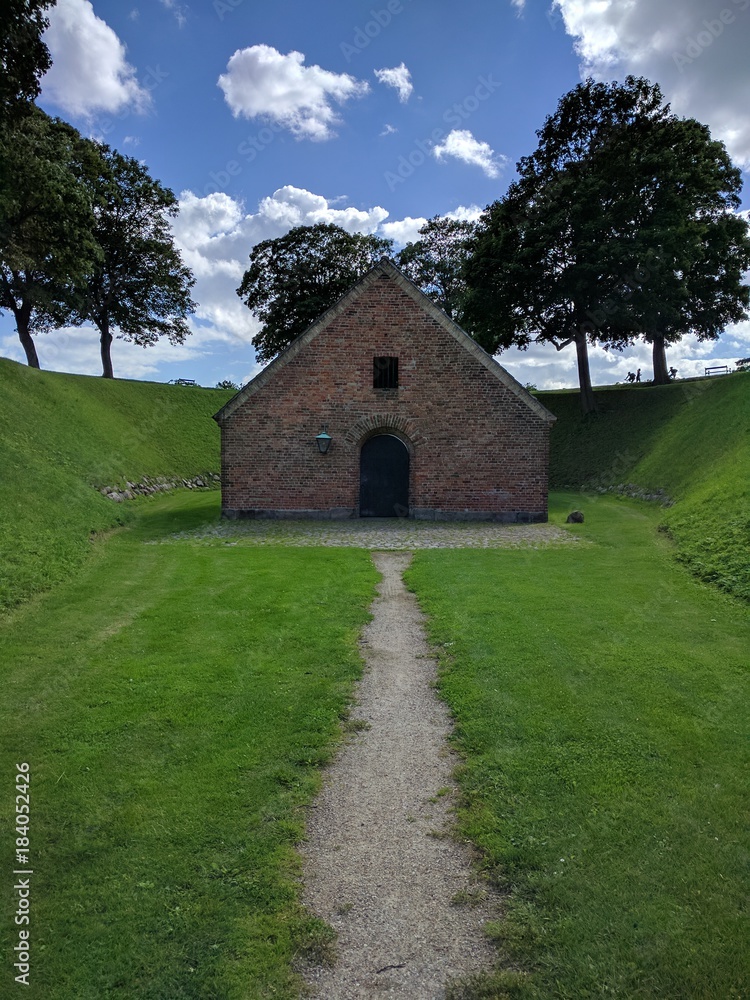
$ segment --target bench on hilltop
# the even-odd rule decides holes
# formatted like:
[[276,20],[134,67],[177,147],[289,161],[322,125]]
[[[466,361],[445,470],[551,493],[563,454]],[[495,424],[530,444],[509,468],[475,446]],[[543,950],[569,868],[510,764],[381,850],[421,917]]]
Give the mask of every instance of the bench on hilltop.
[[728,365],[718,366],[706,367],[704,371],[706,376],[717,374],[728,374],[730,370]]
[[197,382],[193,379],[181,378],[170,380],[170,384],[189,386],[195,386]]

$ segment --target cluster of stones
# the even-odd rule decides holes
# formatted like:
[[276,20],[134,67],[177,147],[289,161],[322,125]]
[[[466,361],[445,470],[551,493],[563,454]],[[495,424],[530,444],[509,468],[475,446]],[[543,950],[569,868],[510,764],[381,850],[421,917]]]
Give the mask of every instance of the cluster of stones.
[[620,484],[611,486],[598,488],[597,492],[601,494],[611,493],[636,499],[659,503],[661,506],[668,507],[673,505],[674,501],[667,493],[660,489],[650,490],[645,489],[634,484]]
[[132,499],[138,496],[145,496],[181,488],[196,489],[213,489],[220,485],[220,476],[215,473],[206,473],[187,479],[168,479],[164,477],[145,477],[136,484],[127,480],[124,487],[105,486],[100,488],[99,493],[116,502]]

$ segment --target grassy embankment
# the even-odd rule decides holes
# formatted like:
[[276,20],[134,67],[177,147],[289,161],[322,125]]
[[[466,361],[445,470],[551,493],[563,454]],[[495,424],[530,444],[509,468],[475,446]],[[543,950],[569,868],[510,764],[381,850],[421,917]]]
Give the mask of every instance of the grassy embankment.
[[105,532],[132,518],[132,504],[125,507],[105,498],[93,487],[117,485],[157,476],[187,478],[210,471],[218,472],[219,429],[209,417],[232,395],[224,391],[69,375],[33,370],[6,359],[0,359],[0,613],[75,572],[90,554],[92,534]]
[[552,436],[550,482],[554,490],[569,487],[586,490],[631,485],[648,492],[661,490],[676,502],[664,511],[660,521],[676,542],[678,556],[697,576],[747,600],[750,595],[750,373],[675,383],[663,387],[633,386],[597,391],[602,411],[593,417],[581,418],[577,393],[541,393],[539,399],[559,417]]

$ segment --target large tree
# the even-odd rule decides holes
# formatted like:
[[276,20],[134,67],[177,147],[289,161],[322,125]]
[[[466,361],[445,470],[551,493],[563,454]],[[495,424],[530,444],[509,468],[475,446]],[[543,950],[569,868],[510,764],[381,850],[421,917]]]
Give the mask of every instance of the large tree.
[[352,234],[333,224],[323,224],[295,227],[282,237],[264,241],[256,245],[250,253],[250,268],[245,272],[237,293],[264,326],[252,341],[260,362],[267,363],[283,350],[319,316],[339,299],[357,279],[363,275],[382,257],[392,253],[392,241],[371,235]]
[[52,118],[30,102],[23,111],[0,123],[0,308],[13,312],[19,337],[30,366],[40,367],[33,335],[63,324],[71,317],[70,295],[73,284],[84,281],[99,252],[92,234],[93,221],[92,198],[88,182],[98,169],[99,155],[97,147],[65,122]]
[[462,307],[466,291],[464,272],[467,263],[469,242],[475,234],[477,225],[468,221],[435,216],[424,224],[419,231],[420,239],[407,244],[397,255],[397,263],[404,273],[428,295],[452,318],[461,321]]
[[34,99],[40,92],[39,78],[49,69],[51,63],[50,53],[41,36],[48,25],[46,11],[55,4],[55,0],[2,0],[2,16],[0,20],[0,118],[4,118],[25,102]]
[[100,255],[85,280],[75,291],[77,322],[92,322],[99,331],[103,377],[113,378],[111,347],[115,330],[119,337],[145,347],[155,344],[164,335],[173,344],[183,343],[189,333],[186,318],[197,307],[189,295],[195,280],[174,243],[171,220],[180,210],[174,193],[152,178],[140,162],[101,145],[101,169],[92,184],[94,207],[93,235]]
[[[663,101],[660,87],[630,76],[624,83],[603,84],[587,80],[563,97],[540,131],[537,151],[518,162],[519,177],[502,200],[487,208],[467,271],[469,321],[475,335],[490,350],[547,341],[560,350],[572,343],[576,347],[582,408],[587,413],[596,409],[589,371],[588,345],[595,342],[607,348],[622,348],[639,335],[671,340],[692,329],[709,335],[719,316],[732,317],[729,299],[744,296],[735,279],[743,256],[731,210],[736,193],[734,171],[720,143],[713,143],[702,125],[677,119]],[[722,304],[710,292],[723,268],[727,271]],[[705,308],[711,301],[712,319]]]
[[692,119],[679,119],[671,115],[663,121],[646,121],[610,151],[606,162],[615,188],[627,188],[620,198],[638,203],[640,210],[620,239],[620,259],[629,276],[628,284],[615,292],[615,300],[605,301],[596,318],[606,323],[611,312],[613,321],[641,336],[652,345],[655,383],[663,384],[669,381],[665,347],[691,332],[701,340],[716,339],[728,324],[745,318],[750,295],[742,276],[750,266],[750,238],[745,220],[737,214],[742,183],[740,170],[733,166],[723,143],[711,139],[709,128]]

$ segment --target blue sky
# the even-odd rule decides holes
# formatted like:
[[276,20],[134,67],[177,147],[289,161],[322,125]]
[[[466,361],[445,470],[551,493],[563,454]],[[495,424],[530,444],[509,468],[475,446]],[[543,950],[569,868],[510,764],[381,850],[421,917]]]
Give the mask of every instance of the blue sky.
[[[743,168],[750,168],[750,73],[746,65],[750,39],[750,0],[463,0],[331,0],[325,3],[280,2],[274,5],[248,0],[58,0],[46,38],[55,63],[43,82],[41,106],[142,162],[181,199],[175,237],[197,280],[194,296],[200,304],[186,345],[141,349],[117,340],[112,350],[116,376],[162,381],[183,376],[209,386],[226,377],[241,383],[258,370],[250,341],[258,325],[235,293],[254,243],[282,235],[292,226],[330,220],[348,229],[393,237],[399,246],[415,236],[420,224],[435,214],[471,218],[506,191],[518,159],[534,150],[537,130],[562,95],[586,75],[619,80],[631,71],[659,82],[677,112],[707,122]],[[96,332],[85,328],[40,335],[37,346],[43,368],[92,374],[100,372]],[[509,350],[499,359],[519,380],[550,388],[576,384],[574,353],[540,346],[524,353]],[[668,355],[682,375],[702,374],[705,363],[728,363],[750,354],[750,322],[728,330],[716,344],[699,344],[689,337]],[[640,344],[620,354],[592,350],[592,372],[598,384],[622,380],[628,370],[650,371],[648,347]],[[0,353],[23,360],[10,317],[0,317]]]

